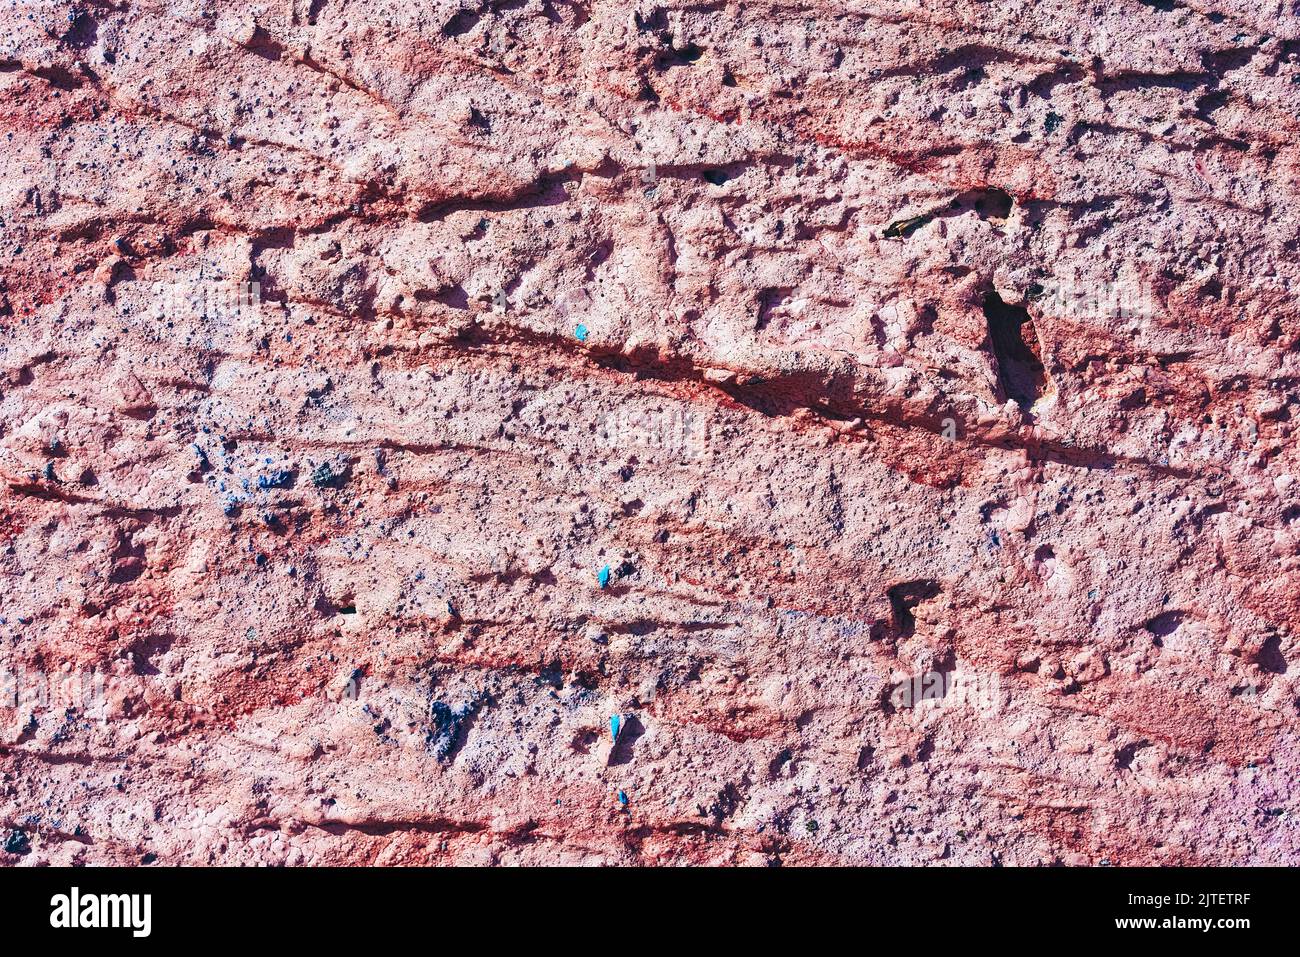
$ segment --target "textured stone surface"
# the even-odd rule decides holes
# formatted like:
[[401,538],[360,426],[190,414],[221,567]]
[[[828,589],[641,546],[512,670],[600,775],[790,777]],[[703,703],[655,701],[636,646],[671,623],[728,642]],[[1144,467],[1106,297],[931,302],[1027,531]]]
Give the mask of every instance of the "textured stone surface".
[[1300,20],[1292,0],[747,3],[512,2],[8,3],[0,13],[0,325],[0,815],[5,863],[1212,863],[1297,863],[1297,486]]

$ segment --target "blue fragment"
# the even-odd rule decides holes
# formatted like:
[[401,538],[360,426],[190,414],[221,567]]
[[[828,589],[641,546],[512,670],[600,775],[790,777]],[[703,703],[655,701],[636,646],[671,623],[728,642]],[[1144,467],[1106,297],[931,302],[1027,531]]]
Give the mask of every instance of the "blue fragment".
[[292,473],[288,470],[279,470],[268,474],[258,476],[258,487],[263,490],[275,488],[285,488],[292,482]]
[[618,800],[621,805],[627,806],[629,802],[626,793],[622,790],[618,790]]
[[584,324],[578,324],[575,329],[575,336],[580,341],[584,341],[587,339],[589,332],[587,328]]
[[610,566],[606,565],[598,572],[598,584],[601,589],[606,588],[610,579],[611,571]]
[[621,728],[621,719],[619,715],[615,714],[610,717],[610,722],[611,740],[617,742]]

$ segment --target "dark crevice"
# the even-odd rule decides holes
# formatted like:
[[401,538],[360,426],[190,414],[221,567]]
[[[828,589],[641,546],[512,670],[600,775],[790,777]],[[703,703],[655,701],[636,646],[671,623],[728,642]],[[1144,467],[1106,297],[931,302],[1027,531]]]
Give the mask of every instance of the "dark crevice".
[[1174,610],[1159,614],[1147,622],[1144,627],[1153,637],[1162,639],[1174,633],[1182,623],[1186,616],[1182,611]]
[[1281,650],[1281,638],[1277,635],[1271,635],[1263,644],[1254,658],[1254,663],[1262,670],[1269,673],[1281,675],[1286,673],[1288,669],[1287,661]]
[[[709,384],[738,403],[768,417],[790,417],[805,408],[826,421],[849,421],[855,418],[943,434],[943,417],[907,413],[901,406],[864,404],[856,389],[854,377],[813,370],[788,370],[761,375],[750,373],[724,383],[707,383],[704,369],[683,356],[665,354],[647,345],[628,351],[583,347],[570,337],[540,334],[517,327],[485,329],[474,323],[455,340],[461,348],[499,349],[513,345],[577,351],[580,347],[587,360],[600,367],[641,379],[677,383]],[[1136,466],[1161,474],[1184,478],[1203,477],[1203,473],[1112,452],[1103,448],[1074,445],[1065,440],[1053,440],[1024,436],[974,437],[977,445],[1024,450],[1032,459],[1055,462],[1078,468],[1101,469]]]
[[1151,746],[1146,739],[1128,744],[1118,749],[1115,753],[1115,765],[1117,769],[1130,770],[1137,753],[1142,749]]
[[1006,220],[1010,215],[1015,199],[1005,190],[995,187],[968,190],[953,198],[945,215],[958,215],[973,211],[983,220]]
[[762,290],[758,297],[758,312],[755,329],[760,332],[766,329],[769,323],[773,310],[777,308],[787,300],[793,291],[792,287],[770,287]]
[[32,75],[44,80],[56,88],[66,92],[75,90],[83,86],[85,81],[75,73],[61,65],[49,65],[34,68],[30,71]]
[[[570,186],[580,182],[585,173],[577,170],[567,170],[554,175],[544,176],[523,187],[491,194],[475,196],[461,196],[424,204],[417,213],[419,221],[426,223],[443,221],[451,214],[468,211],[489,212],[505,212],[563,205],[572,199]],[[607,161],[592,172],[608,173],[613,166]],[[481,226],[487,228],[486,220]]]
[[919,580],[895,585],[887,590],[887,596],[890,603],[894,629],[899,634],[905,637],[913,635],[915,628],[915,618],[912,610],[922,602],[938,595],[940,590],[937,582],[930,580]]
[[1236,47],[1227,49],[1212,51],[1205,51],[1201,53],[1201,61],[1206,70],[1220,77],[1227,73],[1242,69],[1251,62],[1258,50],[1253,47]]
[[700,60],[705,52],[703,48],[692,42],[688,42],[680,46],[675,45],[670,34],[665,33],[661,38],[664,45],[663,50],[656,56],[655,63],[656,70],[662,71],[675,67],[688,66]]
[[96,44],[98,36],[98,24],[96,20],[85,12],[74,7],[68,14],[69,27],[63,36],[64,42],[77,49],[88,49]]
[[1212,73],[1186,70],[1182,70],[1168,73],[1153,73],[1133,70],[1111,74],[1100,79],[1096,84],[1099,91],[1106,96],[1121,92],[1137,91],[1142,92],[1153,90],[1166,89],[1189,93],[1201,88],[1215,85],[1217,79]]
[[481,16],[477,11],[461,9],[440,29],[443,35],[449,37],[455,37],[463,35],[471,31],[477,24]]
[[1047,381],[1046,371],[1039,353],[1040,349],[1031,318],[1025,308],[1006,304],[994,290],[985,295],[983,307],[987,322],[990,341],[995,357],[999,381],[1005,397],[1014,400],[1023,410],[1028,410],[1043,394]]

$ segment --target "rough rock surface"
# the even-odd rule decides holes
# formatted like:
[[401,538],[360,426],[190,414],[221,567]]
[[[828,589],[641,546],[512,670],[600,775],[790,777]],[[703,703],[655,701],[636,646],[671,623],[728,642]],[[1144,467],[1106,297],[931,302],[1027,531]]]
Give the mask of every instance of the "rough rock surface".
[[0,678],[0,858],[6,863],[1229,864],[1297,862],[1298,550],[1300,5],[1291,0],[1005,0],[694,3],[558,0],[6,3],[0,11]]

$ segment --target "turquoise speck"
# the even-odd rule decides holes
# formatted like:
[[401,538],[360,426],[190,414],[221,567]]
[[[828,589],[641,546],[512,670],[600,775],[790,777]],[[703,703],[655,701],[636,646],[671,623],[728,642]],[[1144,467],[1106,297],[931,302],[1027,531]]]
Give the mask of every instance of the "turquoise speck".
[[588,330],[586,326],[582,324],[578,324],[575,329],[575,336],[580,341],[585,341],[588,336]]
[[609,566],[605,565],[598,573],[598,584],[601,589],[606,588],[609,582],[611,571]]
[[621,805],[626,806],[628,803],[628,798],[626,794],[623,790],[619,790],[618,795],[618,799]]
[[613,715],[610,719],[610,723],[611,739],[615,742],[617,742],[620,730],[621,722],[619,715]]

